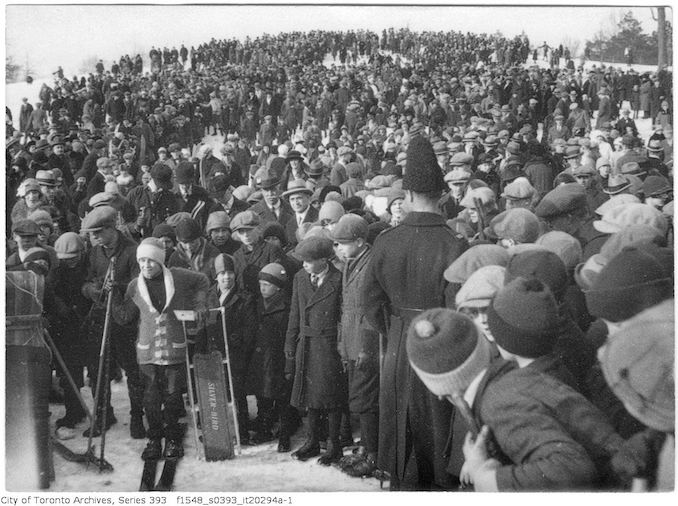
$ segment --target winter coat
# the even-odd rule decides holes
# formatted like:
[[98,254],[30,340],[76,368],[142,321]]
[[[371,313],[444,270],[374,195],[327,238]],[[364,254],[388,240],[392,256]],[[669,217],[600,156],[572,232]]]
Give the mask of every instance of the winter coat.
[[[421,456],[426,459],[430,468],[427,479],[443,488],[451,488],[454,482],[446,471],[447,463],[445,449],[454,417],[454,410],[449,402],[440,400],[429,392],[410,367],[405,348],[407,330],[412,319],[424,309],[443,306],[454,307],[454,297],[448,300],[445,296],[447,285],[442,273],[467,247],[466,242],[445,225],[444,218],[436,213],[410,212],[400,225],[382,232],[376,239],[363,286],[361,298],[367,320],[374,329],[388,337],[383,369],[379,404],[380,418],[378,467],[388,471],[401,482],[405,477],[405,470],[408,460],[412,434],[426,433],[429,444]],[[418,482],[412,486],[422,485]]]
[[248,251],[243,244],[233,255],[236,277],[239,289],[247,291],[255,297],[259,294],[258,272],[267,264],[276,262],[286,266],[285,256],[282,250],[276,246],[261,240],[254,247],[252,251]]
[[[288,245],[292,247],[296,246],[298,242],[296,235],[299,226],[297,223],[296,213],[293,213],[291,218],[287,222],[284,227]],[[310,205],[302,222],[303,223],[315,223],[318,219],[319,210]]]
[[290,363],[287,367],[284,351],[285,341],[290,309],[288,297],[283,290],[265,301],[261,296],[257,301],[256,322],[258,322],[256,333],[256,340],[250,364],[248,378],[248,385],[254,395],[274,399],[283,399],[285,392],[285,371],[294,367]]
[[623,441],[610,425],[602,413],[573,389],[536,367],[517,368],[514,363],[496,359],[490,367],[481,381],[473,403],[473,410],[482,424],[488,425],[500,450],[513,463],[497,468],[496,477],[499,491],[528,491],[593,489],[606,476],[609,459],[621,446]]
[[340,409],[347,405],[347,385],[337,347],[338,324],[340,319],[341,297],[341,274],[330,262],[329,270],[320,286],[315,291],[311,284],[310,275],[302,270],[295,274],[288,326],[286,334],[285,352],[295,354],[295,372],[290,404],[298,408],[329,409]]
[[[234,288],[223,302],[220,302],[220,294],[217,286],[212,286],[208,292],[208,307],[212,309],[221,307],[225,307],[225,315],[229,352],[229,358],[234,376],[243,379],[247,373],[252,353],[255,343],[255,337],[257,318],[255,300],[249,293],[241,292]],[[225,349],[222,318],[220,313],[213,312],[209,315],[207,328],[208,348],[220,351],[225,359]]]
[[368,265],[372,255],[369,245],[358,257],[345,263],[342,281],[343,286],[341,320],[339,344],[339,352],[343,360],[357,360],[358,354],[362,352],[376,359],[379,350],[378,343],[379,335],[367,323],[360,297]]
[[249,209],[257,214],[260,218],[263,225],[269,222],[277,221],[284,227],[285,225],[294,214],[294,212],[291,208],[288,202],[281,198],[280,203],[281,209],[279,217],[269,208],[265,201],[258,202]]
[[163,273],[165,288],[165,306],[160,312],[153,306],[145,280],[141,275],[131,280],[127,287],[124,300],[114,303],[114,316],[121,323],[127,323],[139,318],[138,329],[138,336],[136,344],[137,360],[139,364],[171,365],[183,363],[185,359],[186,339],[182,322],[176,318],[174,310],[188,310],[203,312],[207,309],[206,304],[208,281],[203,274],[179,268],[169,269],[163,266]]

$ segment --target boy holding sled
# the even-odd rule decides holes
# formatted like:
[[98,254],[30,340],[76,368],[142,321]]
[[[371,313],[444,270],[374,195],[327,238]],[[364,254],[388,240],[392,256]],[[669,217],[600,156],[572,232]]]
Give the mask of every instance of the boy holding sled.
[[199,326],[205,317],[207,291],[210,283],[204,274],[181,268],[168,268],[164,266],[165,254],[162,242],[155,238],[146,238],[138,245],[136,256],[141,274],[130,281],[123,301],[114,301],[114,316],[121,324],[130,322],[139,317],[139,328],[136,348],[139,367],[145,378],[145,388],[143,401],[148,423],[148,443],[142,454],[142,460],[157,460],[163,455],[161,439],[165,438],[164,458],[177,458],[183,456],[183,431],[178,420],[184,411],[182,394],[186,389],[185,338],[181,321],[176,318],[174,310],[192,310],[196,312]]

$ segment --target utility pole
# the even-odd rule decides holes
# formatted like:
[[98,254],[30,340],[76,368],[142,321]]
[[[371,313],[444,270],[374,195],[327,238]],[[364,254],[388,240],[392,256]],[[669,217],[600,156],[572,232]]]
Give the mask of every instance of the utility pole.
[[657,7],[657,15],[655,18],[654,11],[651,11],[653,18],[658,24],[657,30],[658,48],[658,70],[661,70],[666,63],[666,28],[665,7]]

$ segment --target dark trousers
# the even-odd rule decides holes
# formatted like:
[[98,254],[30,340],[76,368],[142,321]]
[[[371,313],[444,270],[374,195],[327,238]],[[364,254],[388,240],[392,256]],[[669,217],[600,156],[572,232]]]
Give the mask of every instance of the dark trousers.
[[148,437],[152,439],[159,439],[163,437],[169,440],[182,438],[182,432],[178,420],[184,411],[183,394],[186,388],[186,366],[182,364],[163,365],[147,364],[140,364],[140,369],[145,378],[146,386],[143,397],[143,404],[148,424]]
[[[68,372],[74,381],[75,385],[79,389],[84,386],[83,376],[84,370],[83,361],[77,346],[66,344],[60,341],[55,340],[55,344],[64,361]],[[64,392],[65,417],[69,420],[76,422],[87,416],[85,412],[65,373],[60,366],[56,363],[56,369],[59,379],[59,383]]]
[[[111,330],[110,343],[109,377],[115,363],[125,371],[127,379],[127,385],[130,402],[130,415],[135,416],[143,416],[144,382],[137,363],[135,343],[136,336],[132,336],[128,331],[117,331],[114,324]],[[87,355],[89,359],[87,366],[93,396],[95,395],[98,370],[99,350],[100,343],[91,345],[97,350],[92,349]],[[106,396],[101,398],[96,410],[98,420],[102,413],[105,408],[110,416],[113,412],[110,402],[110,385],[106,385]]]

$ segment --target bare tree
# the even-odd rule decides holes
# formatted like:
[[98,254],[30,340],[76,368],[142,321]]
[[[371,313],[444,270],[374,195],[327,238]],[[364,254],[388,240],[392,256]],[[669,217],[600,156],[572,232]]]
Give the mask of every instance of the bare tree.
[[566,36],[561,40],[561,44],[562,44],[564,48],[569,48],[571,57],[574,58],[579,55],[579,50],[581,46],[581,39],[576,39],[570,36]]

